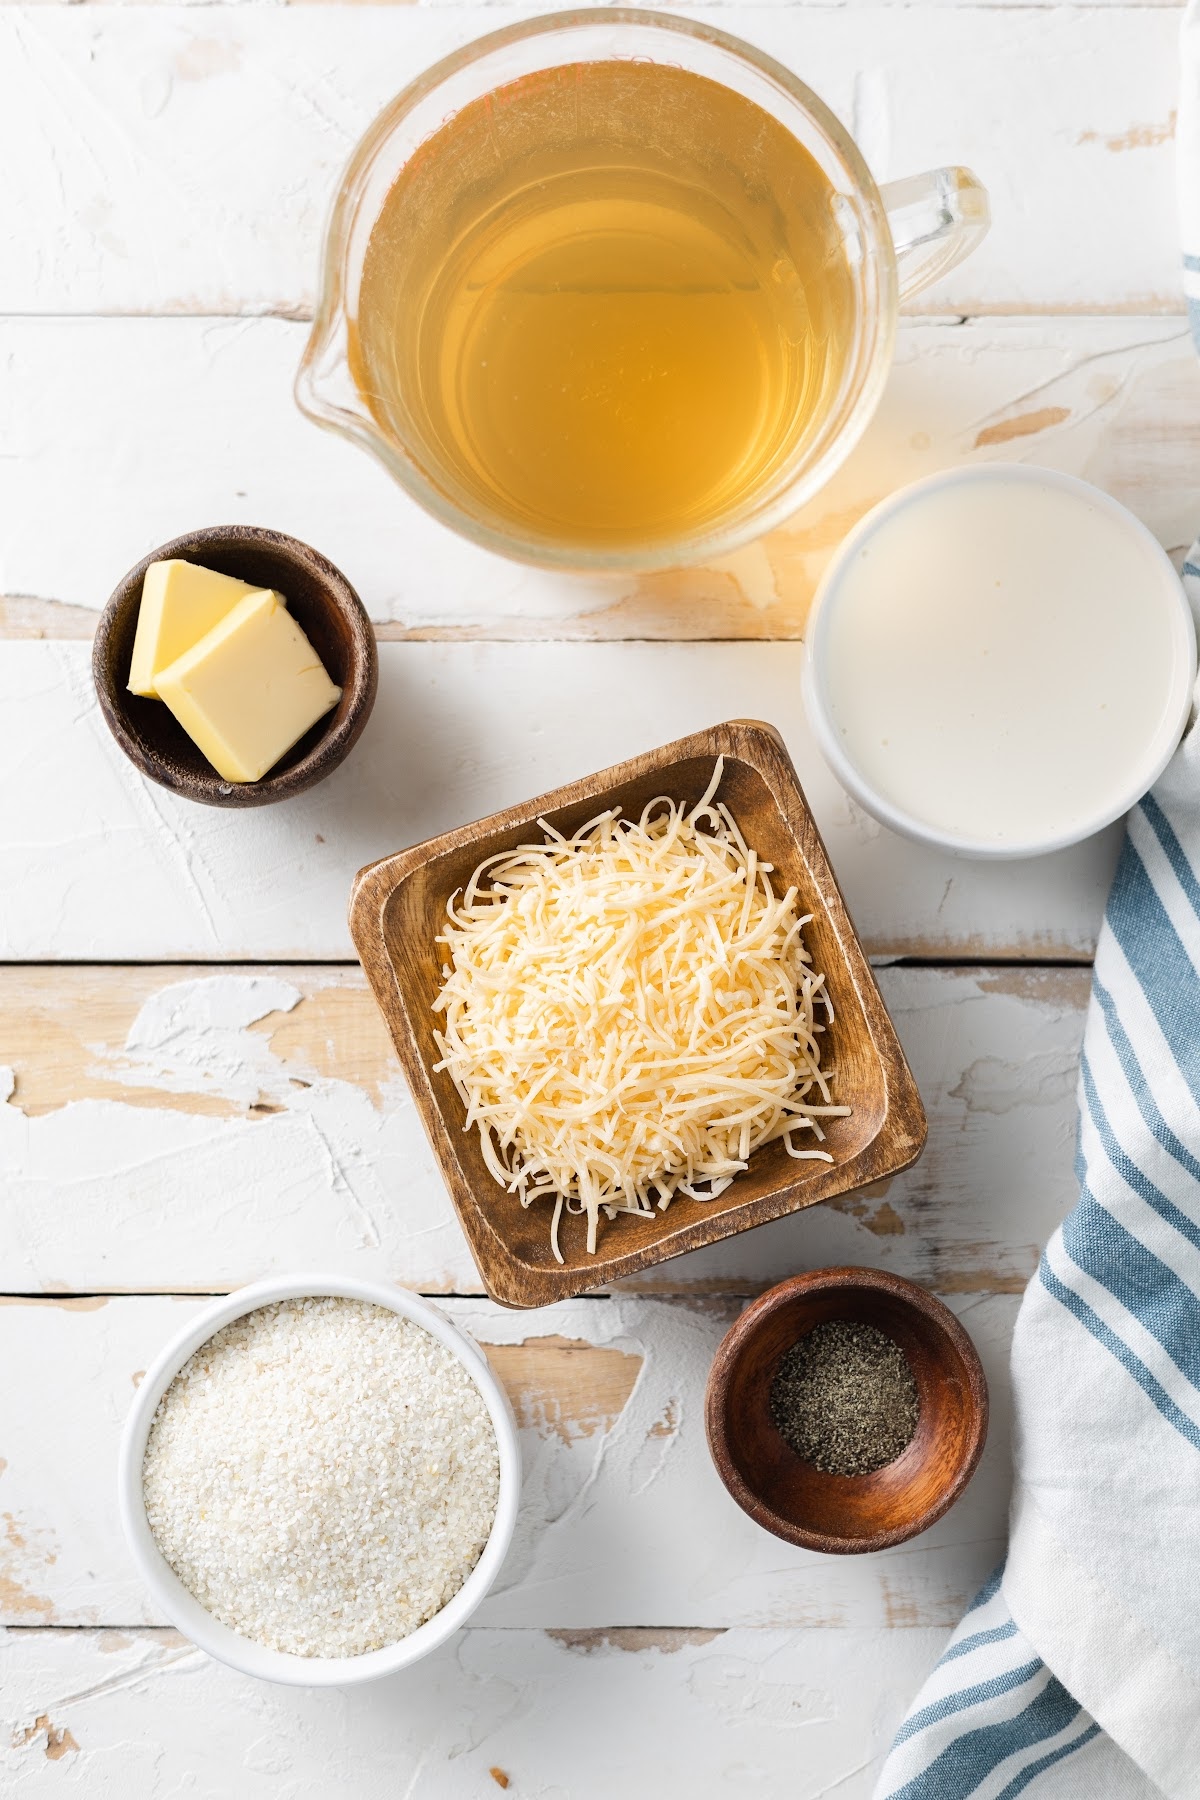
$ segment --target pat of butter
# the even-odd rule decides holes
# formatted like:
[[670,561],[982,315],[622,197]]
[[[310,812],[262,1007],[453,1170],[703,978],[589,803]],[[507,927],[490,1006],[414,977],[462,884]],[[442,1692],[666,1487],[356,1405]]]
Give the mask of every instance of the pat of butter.
[[179,559],[151,562],[145,573],[128,681],[130,692],[149,697],[157,696],[157,676],[222,620],[237,603],[253,592],[263,591],[259,587]]
[[257,781],[340,699],[341,691],[329,678],[309,640],[274,592],[258,589],[244,598],[203,638],[158,675],[157,692],[222,778],[232,783]]

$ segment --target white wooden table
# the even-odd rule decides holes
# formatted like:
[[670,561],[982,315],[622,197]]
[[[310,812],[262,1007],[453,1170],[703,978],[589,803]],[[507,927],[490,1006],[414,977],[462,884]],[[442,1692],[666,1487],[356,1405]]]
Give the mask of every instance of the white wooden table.
[[[1007,1484],[1007,1336],[1039,1247],[1072,1199],[1073,1071],[1114,834],[1033,866],[956,864],[889,837],[847,801],[818,762],[799,707],[799,643],[812,590],[830,549],[867,505],[902,481],[958,461],[1023,458],[1081,473],[1119,495],[1177,552],[1200,517],[1200,383],[1179,301],[1171,160],[1177,14],[1171,6],[717,1],[702,12],[787,61],[847,119],[880,177],[966,160],[993,191],[993,237],[906,321],[887,398],[866,442],[824,498],[762,544],[707,569],[613,583],[572,581],[495,562],[424,519],[362,455],[304,423],[289,396],[313,298],[319,228],[339,166],[380,103],[434,57],[527,8],[510,5],[51,4],[0,10],[0,968],[0,1792],[110,1800],[466,1800],[498,1791],[550,1800],[744,1795],[865,1800],[890,1731],[1002,1542]],[[932,1127],[925,1159],[889,1189],[800,1216],[667,1266],[621,1291],[522,1316],[486,1302],[351,951],[343,917],[351,872],[374,856],[724,716],[770,718],[787,736],[922,1088]],[[115,1440],[138,1374],[200,1296],[297,1264],[368,1271],[437,1295],[488,1345],[521,1418],[528,1472],[519,1537],[501,1582],[471,1628],[408,1677],[356,1693],[296,1694],[236,1679],[164,1628],[122,1551],[112,1494]],[[792,1270],[838,1261],[883,1265],[932,1285],[969,1323],[994,1387],[992,1443],[969,1494],[923,1539],[875,1559],[825,1560],[783,1547],[735,1511],[707,1462],[700,1404],[711,1349],[745,1297]],[[244,817],[191,808],[139,779],[108,739],[91,695],[88,640],[96,611],[127,565],[178,530],[233,519],[293,529],[341,563],[366,600],[382,639],[379,705],[351,762],[306,799]]]

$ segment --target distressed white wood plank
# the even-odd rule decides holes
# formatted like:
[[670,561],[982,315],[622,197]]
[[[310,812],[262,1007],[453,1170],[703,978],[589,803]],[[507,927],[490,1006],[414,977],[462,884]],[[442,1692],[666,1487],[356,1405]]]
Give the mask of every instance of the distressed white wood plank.
[[[299,312],[312,307],[320,226],[342,163],[378,108],[434,59],[505,20],[539,8],[448,7],[48,7],[0,12],[0,160],[22,174],[0,192],[0,237],[14,248],[0,263],[0,312]],[[996,223],[990,241],[938,288],[931,304],[957,312],[1057,309],[1181,310],[1170,140],[1176,84],[1176,17],[1166,7],[1025,8],[1016,31],[1008,7],[707,5],[699,15],[746,37],[797,70],[858,133],[881,179],[949,162],[971,163],[992,191]]]
[[[236,971],[0,970],[0,1064],[11,1064],[12,1096],[0,1109],[0,1164],[7,1172],[0,1221],[0,1292],[215,1291],[294,1266],[335,1266],[433,1291],[480,1292],[478,1277],[374,1005],[357,970]],[[930,1116],[929,1144],[919,1164],[884,1188],[805,1211],[648,1271],[630,1288],[695,1294],[757,1291],[793,1268],[861,1262],[880,1265],[948,1292],[1019,1291],[1034,1270],[1039,1249],[1074,1201],[1075,1073],[1089,978],[1087,970],[881,970],[881,984]]]
[[[963,1500],[918,1540],[874,1557],[825,1557],[784,1545],[741,1513],[721,1484],[708,1455],[703,1416],[703,1391],[713,1354],[732,1317],[730,1309],[631,1298],[579,1300],[516,1316],[484,1301],[447,1300],[446,1309],[504,1362],[505,1348],[546,1338],[580,1345],[579,1359],[617,1350],[640,1360],[637,1380],[615,1418],[564,1417],[545,1390],[517,1391],[525,1469],[517,1533],[496,1587],[476,1616],[480,1625],[575,1628],[613,1626],[931,1626],[952,1624],[1001,1553],[1007,1509],[1009,1413],[1006,1364],[1016,1296],[951,1297],[980,1350],[992,1389],[994,1422],[985,1456]],[[0,1356],[6,1369],[37,1371],[37,1379],[9,1382],[0,1411],[0,1513],[9,1517],[0,1552],[0,1624],[165,1624],[127,1559],[116,1516],[114,1468],[119,1431],[139,1373],[200,1302],[147,1296],[115,1299],[83,1308],[43,1301],[0,1303]],[[47,1430],[46,1394],[54,1394],[54,1430]]]
[[865,1800],[907,1700],[934,1661],[945,1635],[932,1630],[793,1632],[735,1630],[713,1636],[618,1631],[605,1637],[469,1628],[432,1657],[395,1679],[341,1692],[298,1692],[240,1678],[194,1651],[170,1632],[13,1632],[0,1642],[4,1673],[0,1767],[12,1795],[86,1795],[88,1800],[164,1800],[183,1791],[197,1800],[390,1800],[411,1795],[473,1800],[502,1792],[495,1771],[509,1781],[509,1795],[555,1800],[659,1799],[744,1800],[750,1789],[763,1800]]
[[[286,4],[299,5],[316,4],[422,6],[433,7],[458,5],[461,0],[21,0],[26,9],[65,4],[106,6],[171,4],[199,8],[216,4],[259,5],[273,7]],[[698,0],[689,8],[681,8],[675,0],[656,0],[655,10],[670,12],[685,10],[699,16],[708,5],[724,5],[727,0]],[[1179,9],[1180,0],[1088,0],[1089,5],[1136,6],[1144,5]],[[994,0],[994,4],[1008,4],[1022,9],[1059,6],[1065,0]],[[803,4],[812,7],[822,5],[845,7],[852,0],[802,0]],[[929,0],[929,3],[951,6],[979,4],[979,0]],[[784,8],[795,6],[798,0],[760,0],[761,5],[777,5]],[[511,0],[489,0],[491,10],[499,14]],[[877,4],[907,5],[910,0],[876,0]]]
[[[1200,364],[1178,319],[1089,319],[906,322],[883,404],[862,445],[827,489],[782,530],[717,566],[642,579],[586,579],[519,567],[464,542],[425,515],[360,451],[310,425],[291,402],[291,382],[306,333],[304,325],[275,319],[0,319],[0,593],[69,603],[53,630],[83,636],[124,569],[164,540],[196,525],[228,520],[268,524],[311,540],[347,572],[377,623],[404,633],[544,638],[794,637],[802,635],[815,586],[835,545],[860,515],[898,485],[949,465],[1001,459],[1044,463],[1096,481],[1134,509],[1173,551],[1189,544],[1200,520],[1192,469],[1200,452]],[[59,529],[62,495],[70,495],[72,529]]]
[[1114,830],[1053,857],[998,866],[950,857],[894,836],[864,816],[836,784],[811,741],[800,699],[800,644],[503,644],[384,643],[380,649],[380,695],[363,737],[347,762],[310,793],[288,802],[242,812],[195,805],[141,778],[110,737],[95,700],[86,644],[14,641],[0,653],[0,864],[6,899],[0,914],[0,957],[19,960],[336,959],[353,956],[344,918],[351,877],[370,860],[725,718],[756,717],[773,722],[786,738],[860,929],[871,953],[1088,954],[1116,856]]

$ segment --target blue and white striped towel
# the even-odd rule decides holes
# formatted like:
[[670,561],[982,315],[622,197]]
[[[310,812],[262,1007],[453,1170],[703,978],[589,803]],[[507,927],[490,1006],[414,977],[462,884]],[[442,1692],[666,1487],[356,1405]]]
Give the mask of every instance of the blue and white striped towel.
[[[897,1736],[877,1790],[879,1800],[1084,1800],[1193,1800],[1200,1795],[1200,725],[1194,723],[1163,779],[1132,813],[1098,948],[1080,1072],[1079,1203],[1049,1245],[1020,1310],[1013,1345],[1015,1487],[1008,1559],[974,1602]],[[1200,570],[1184,582],[1200,615]]]
[[[1015,1483],[1007,1561],[973,1603],[897,1736],[876,1792],[881,1800],[1142,1800],[1200,1800],[1200,725],[1194,722],[1162,780],[1133,812],[1100,939],[1080,1070],[1079,1203],[1049,1245],[1021,1306],[1012,1347]],[[1190,317],[1200,347],[1200,0],[1191,0],[1183,28],[1184,73],[1179,125],[1180,201]],[[1185,563],[1184,585],[1200,618],[1200,542]]]

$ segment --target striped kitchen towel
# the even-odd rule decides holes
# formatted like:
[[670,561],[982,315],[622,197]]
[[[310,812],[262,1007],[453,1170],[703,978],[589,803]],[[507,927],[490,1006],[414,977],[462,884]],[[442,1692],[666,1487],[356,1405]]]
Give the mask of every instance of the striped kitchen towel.
[[[1140,1800],[1162,1792],[1176,1800],[1200,1798],[1200,726],[1193,724],[1165,775],[1132,813],[1098,947],[1080,1071],[1079,1203],[1048,1246],[1019,1311],[1012,1353],[1015,1482],[1008,1558],[970,1608],[898,1734],[877,1790],[880,1800],[1009,1800],[1026,1793],[1034,1800]],[[1184,584],[1200,617],[1200,550],[1196,548]]]
[[[1140,1800],[1162,1792],[1177,1800],[1200,1797],[1200,728],[1194,723],[1165,776],[1132,813],[1098,948],[1080,1072],[1079,1203],[1050,1244],[1020,1309],[1013,1346],[1015,1488],[1008,1559],[973,1603],[895,1740],[878,1789],[880,1800],[1007,1800],[1027,1792],[1033,1800]],[[1184,583],[1200,615],[1200,561]]]
[[[1014,1491],[1007,1558],[967,1613],[896,1737],[877,1790],[878,1800],[1129,1800],[1200,1800],[1200,726],[1194,722],[1164,777],[1132,812],[1099,943],[1079,1079],[1079,1203],[1048,1246],[1020,1309],[1013,1343]],[[1191,0],[1183,26],[1184,71],[1179,126],[1180,198],[1189,314],[1200,347],[1200,0]],[[1200,619],[1200,542],[1184,565],[1184,586]]]

